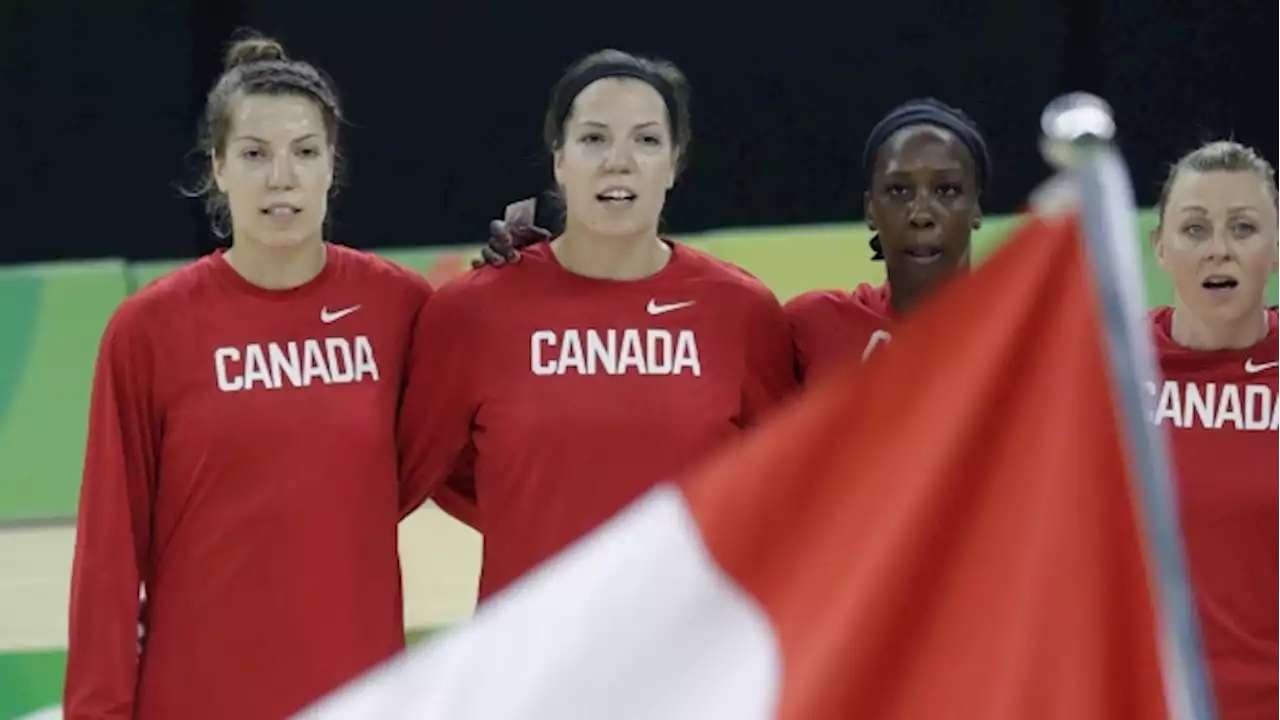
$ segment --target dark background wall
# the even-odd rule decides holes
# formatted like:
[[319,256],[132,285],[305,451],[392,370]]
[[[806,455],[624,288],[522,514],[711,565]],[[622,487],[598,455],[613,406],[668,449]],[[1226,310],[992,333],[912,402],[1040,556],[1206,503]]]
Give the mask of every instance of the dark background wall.
[[183,257],[206,251],[212,244],[197,202],[178,197],[203,96],[219,70],[221,46],[235,27],[249,24],[280,38],[292,54],[324,67],[338,83],[354,126],[347,132],[348,184],[336,205],[335,239],[360,247],[476,242],[506,202],[546,189],[550,172],[539,143],[540,120],[550,85],[566,63],[606,45],[666,57],[681,65],[695,86],[693,164],[669,202],[668,225],[675,234],[716,227],[843,221],[860,217],[862,185],[856,169],[865,132],[888,107],[908,97],[932,94],[962,107],[982,123],[993,145],[998,185],[986,204],[990,212],[1015,210],[1046,170],[1034,147],[1039,111],[1057,93],[1078,88],[1100,93],[1114,105],[1141,202],[1152,202],[1164,164],[1202,139],[1231,134],[1277,158],[1276,5],[1257,0],[1027,0],[726,4],[700,0],[613,3],[446,0],[401,4],[383,0],[121,0],[7,0],[0,11],[0,85],[4,227],[0,263],[79,257]]

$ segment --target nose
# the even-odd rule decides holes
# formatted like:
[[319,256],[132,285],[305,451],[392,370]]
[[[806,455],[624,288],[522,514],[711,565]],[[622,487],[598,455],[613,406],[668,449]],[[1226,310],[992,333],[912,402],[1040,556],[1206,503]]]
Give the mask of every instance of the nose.
[[932,195],[926,192],[922,192],[917,194],[910,207],[909,222],[914,228],[925,229],[933,227],[936,223],[933,200]]
[[272,189],[292,189],[296,183],[296,173],[292,158],[287,154],[277,154],[273,159],[268,179],[268,187]]
[[634,162],[634,158],[627,143],[623,142],[615,142],[610,144],[608,149],[604,155],[604,170],[612,172],[630,172],[633,168]]
[[1227,235],[1230,229],[1224,228],[1220,228],[1213,232],[1207,243],[1207,252],[1210,258],[1217,259],[1225,259],[1232,257],[1232,244]]

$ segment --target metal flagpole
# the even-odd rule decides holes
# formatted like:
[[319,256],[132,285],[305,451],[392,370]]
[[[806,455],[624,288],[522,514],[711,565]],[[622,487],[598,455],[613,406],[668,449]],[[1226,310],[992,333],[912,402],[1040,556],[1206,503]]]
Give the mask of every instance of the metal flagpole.
[[1131,453],[1136,495],[1144,528],[1156,606],[1159,614],[1166,695],[1172,716],[1181,720],[1212,720],[1215,716],[1204,663],[1163,432],[1151,421],[1154,399],[1144,388],[1158,376],[1147,315],[1134,198],[1127,169],[1114,142],[1115,125],[1110,107],[1100,98],[1082,92],[1059,97],[1048,105],[1041,116],[1041,149],[1047,161],[1065,174],[1078,193],[1086,243],[1103,317],[1104,337],[1125,442]]

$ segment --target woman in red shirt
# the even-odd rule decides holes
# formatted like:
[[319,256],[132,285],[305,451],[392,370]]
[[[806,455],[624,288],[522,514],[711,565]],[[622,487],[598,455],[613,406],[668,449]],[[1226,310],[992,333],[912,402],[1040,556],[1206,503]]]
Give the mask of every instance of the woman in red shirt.
[[870,242],[876,258],[885,262],[887,281],[878,285],[864,283],[852,290],[813,290],[791,299],[785,306],[793,332],[799,374],[806,383],[840,365],[868,357],[879,344],[890,340],[897,319],[917,306],[947,280],[970,270],[972,232],[982,225],[981,197],[990,182],[992,168],[985,140],[975,122],[962,111],[933,99],[918,99],[896,106],[873,128],[866,142],[863,160],[865,214],[869,228],[877,233]]
[[1266,306],[1266,281],[1277,270],[1277,188],[1273,167],[1251,149],[1234,142],[1212,142],[1186,155],[1172,167],[1158,202],[1159,224],[1151,238],[1158,263],[1171,276],[1176,298],[1173,306],[1155,309],[1151,316],[1163,378],[1156,388],[1155,422],[1168,430],[1179,490],[1181,519],[1210,676],[1222,720],[1274,719],[1280,711],[1277,678],[1278,553],[1277,548],[1280,464],[1277,453],[1277,310]]
[[278,42],[252,37],[230,48],[225,71],[209,94],[200,139],[208,174],[200,191],[228,247],[191,262],[128,297],[113,314],[104,333],[95,371],[71,585],[69,643],[63,714],[68,720],[271,719],[284,718],[404,647],[404,633],[397,545],[398,479],[394,430],[402,368],[414,319],[431,292],[424,279],[371,254],[325,242],[324,226],[334,181],[342,113],[333,87],[316,67],[287,57]]
[[[687,155],[690,137],[687,84],[673,64],[602,50],[571,66],[554,88],[544,124],[544,137],[565,211],[564,233],[525,250],[522,262],[504,269],[482,267],[443,286],[425,307],[416,326],[401,414],[402,468],[406,480],[403,511],[408,512],[433,494],[445,509],[484,531],[480,597],[489,597],[606,520],[656,484],[679,473],[749,427],[795,389],[791,336],[782,308],[770,290],[747,272],[659,234],[660,214]],[[474,483],[441,485],[459,460],[474,469]]]

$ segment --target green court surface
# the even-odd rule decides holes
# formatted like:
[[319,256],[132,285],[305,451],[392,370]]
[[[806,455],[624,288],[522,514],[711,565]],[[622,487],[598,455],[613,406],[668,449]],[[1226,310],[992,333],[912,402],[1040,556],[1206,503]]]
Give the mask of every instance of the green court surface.
[[[62,650],[0,653],[0,720],[9,720],[60,702],[66,655]],[[411,644],[430,636],[431,631],[421,630],[407,634]]]
[[[97,344],[111,312],[127,294],[186,261],[127,264],[117,260],[0,268],[0,541],[16,540],[0,547],[0,553],[21,553],[28,562],[17,576],[0,563],[0,720],[57,702],[61,685],[71,534],[69,524],[74,520],[85,438],[89,395]],[[883,265],[870,260],[869,233],[860,224],[718,231],[682,239],[754,272],[784,300],[811,288],[846,288],[883,279]],[[418,271],[437,284],[466,269],[475,247],[387,250],[386,257]],[[1155,221],[1149,212],[1140,217],[1149,304],[1167,304],[1173,297],[1168,281],[1156,268],[1145,237]],[[981,259],[1004,238],[1017,217],[989,218],[976,236],[975,256]],[[21,542],[22,527],[61,525],[45,544]],[[472,540],[445,529],[436,553],[445,557]],[[442,592],[474,596],[474,586],[464,582],[445,590],[424,590],[416,597],[427,598]],[[458,598],[449,597],[450,609],[418,612],[419,617],[459,617]],[[1269,286],[1270,303],[1277,302],[1276,277]],[[32,640],[29,627],[46,628]]]
[[59,702],[62,686],[62,674],[65,663],[65,652],[60,651],[34,651],[0,654],[0,719],[7,720]]
[[0,520],[62,518],[74,516],[85,436],[87,403],[99,338],[112,311],[126,295],[125,264],[119,261],[0,268],[0,459]]

